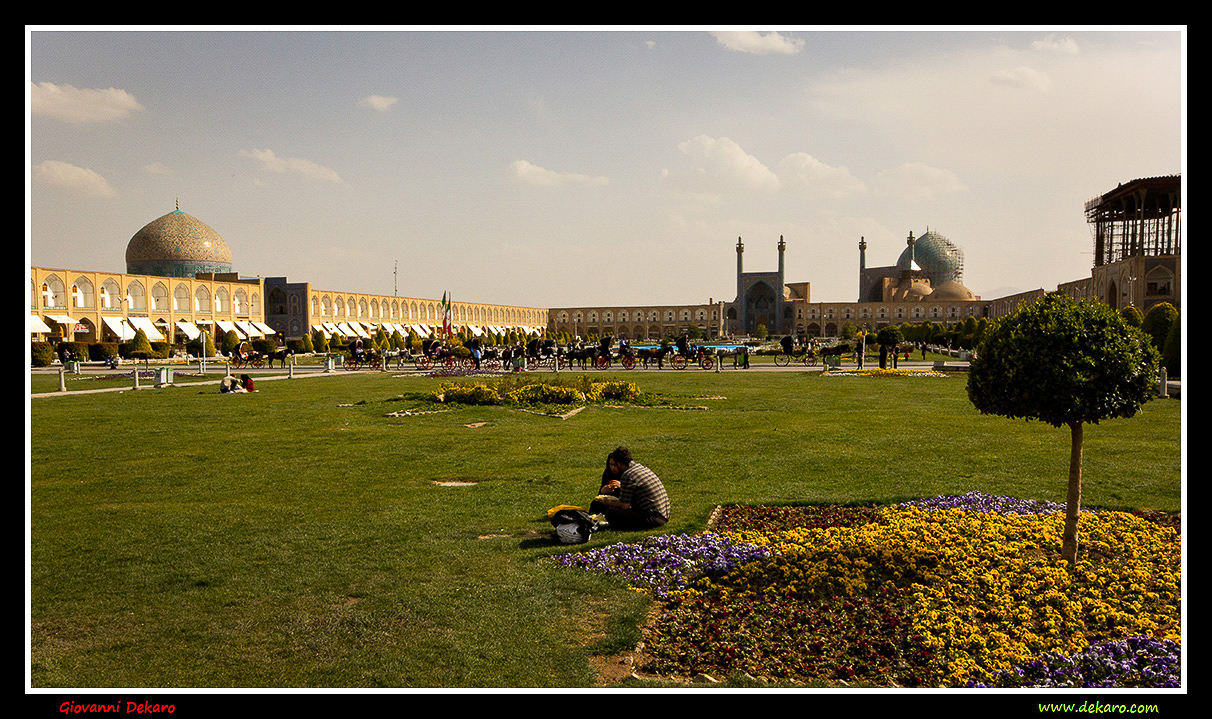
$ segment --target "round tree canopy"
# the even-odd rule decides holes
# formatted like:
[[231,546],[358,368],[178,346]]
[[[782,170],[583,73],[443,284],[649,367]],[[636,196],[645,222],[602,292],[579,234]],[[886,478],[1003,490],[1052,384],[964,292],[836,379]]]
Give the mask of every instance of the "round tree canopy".
[[1078,422],[1098,423],[1101,419],[1132,416],[1153,396],[1158,357],[1146,335],[1130,325],[1109,306],[1093,301],[1078,301],[1060,293],[1050,293],[1041,300],[991,324],[984,333],[970,365],[967,390],[971,401],[980,412],[1014,418],[1037,419],[1057,427]]

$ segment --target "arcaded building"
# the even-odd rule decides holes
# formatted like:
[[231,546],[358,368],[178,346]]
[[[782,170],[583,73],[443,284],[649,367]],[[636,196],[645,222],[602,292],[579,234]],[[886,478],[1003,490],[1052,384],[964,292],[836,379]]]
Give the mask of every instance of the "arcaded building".
[[[227,242],[209,226],[178,208],[141,228],[127,244],[125,273],[33,267],[30,280],[31,327],[34,338],[90,342],[129,339],[141,327],[150,339],[180,344],[201,332],[233,329],[242,337],[296,338],[317,330],[342,338],[372,337],[378,328],[426,336],[442,325],[440,300],[318,289],[310,283],[281,277],[249,278],[237,274]],[[608,336],[631,340],[657,340],[689,333],[709,340],[765,334],[810,337],[839,337],[847,325],[871,331],[893,323],[955,323],[971,318],[998,318],[1046,294],[1044,288],[992,299],[978,297],[963,284],[964,250],[936,229],[928,228],[919,237],[910,232],[894,263],[868,267],[868,241],[859,237],[857,263],[858,295],[855,301],[813,302],[808,281],[788,282],[785,273],[786,238],[778,237],[776,269],[755,271],[744,267],[744,240],[736,240],[736,294],[732,300],[668,305],[622,305],[545,308],[465,302],[452,302],[452,323],[469,334],[562,332],[581,338]],[[1143,313],[1162,301],[1181,308],[1181,175],[1136,179],[1088,201],[1084,209],[1094,240],[1091,276],[1060,284],[1058,290],[1080,299],[1097,299],[1117,309],[1136,305]]]
[[[181,345],[205,332],[212,337],[234,330],[241,339],[271,338],[278,340],[299,338],[315,329],[340,338],[371,338],[380,325],[389,333],[428,335],[443,324],[440,300],[314,289],[308,282],[291,282],[284,278],[244,278],[235,271],[231,250],[224,238],[206,223],[177,209],[148,223],[130,238],[125,252],[126,273],[60,268],[30,267],[31,333],[35,339],[78,342],[127,341],[141,328],[151,341]],[[546,329],[547,309],[459,302],[452,304],[452,320],[456,327],[478,335],[491,328],[501,334],[508,330],[535,333]]]

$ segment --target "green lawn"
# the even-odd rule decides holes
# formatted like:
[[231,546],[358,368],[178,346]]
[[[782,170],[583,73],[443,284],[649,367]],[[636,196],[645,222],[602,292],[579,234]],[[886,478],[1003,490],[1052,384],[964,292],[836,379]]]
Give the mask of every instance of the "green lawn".
[[[593,684],[589,655],[628,644],[648,601],[612,579],[550,566],[542,558],[567,549],[551,542],[545,509],[591,500],[608,450],[622,443],[666,481],[675,515],[662,532],[699,532],[718,503],[882,503],[967,491],[1064,501],[1068,465],[1069,431],[978,414],[967,401],[963,374],[942,378],[822,377],[819,373],[665,371],[611,374],[693,409],[592,406],[566,421],[498,407],[437,408],[426,399],[440,380],[380,373],[340,373],[331,377],[260,382],[254,395],[221,395],[210,384],[31,400],[31,549],[32,687],[573,687]],[[1084,497],[1087,507],[1180,510],[1180,403],[1157,399],[1133,419],[1086,427]],[[594,535],[592,547],[634,536],[607,531]]]

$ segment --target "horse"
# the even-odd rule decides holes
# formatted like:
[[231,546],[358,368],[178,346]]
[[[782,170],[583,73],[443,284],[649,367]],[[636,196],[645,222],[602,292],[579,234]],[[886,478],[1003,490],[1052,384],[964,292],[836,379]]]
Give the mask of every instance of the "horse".
[[593,345],[588,347],[569,347],[563,356],[570,366],[574,361],[578,363],[581,369],[584,369],[584,364],[586,360],[590,361],[591,366],[595,363],[598,355],[598,349]]
[[821,356],[842,356],[850,354],[853,350],[851,344],[842,344],[832,347],[822,348],[820,352]]
[[267,355],[269,368],[273,368],[275,361],[280,361],[284,370],[286,367],[286,360],[288,356],[293,356],[295,352],[291,349],[285,348],[287,349],[281,349]]
[[644,368],[647,369],[649,360],[654,359],[658,362],[658,369],[663,368],[663,359],[673,348],[664,346],[652,348],[644,347],[633,350],[635,357],[643,362]]

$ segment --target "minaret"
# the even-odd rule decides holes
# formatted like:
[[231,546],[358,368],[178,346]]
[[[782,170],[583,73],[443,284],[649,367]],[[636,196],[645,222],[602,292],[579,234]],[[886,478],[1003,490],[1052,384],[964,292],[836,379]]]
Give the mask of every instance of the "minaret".
[[736,245],[737,261],[737,271],[736,282],[737,290],[735,304],[737,310],[738,320],[738,329],[743,332],[746,326],[745,307],[743,272],[743,257],[744,247],[741,237],[739,237]]
[[743,257],[744,247],[741,238],[739,237],[736,245],[737,261],[737,297],[740,302],[743,292],[743,283],[742,279],[743,273]]
[[778,278],[776,287],[775,318],[771,324],[778,328],[779,333],[785,332],[784,321],[784,311],[785,295],[786,289],[784,267],[785,269],[784,259],[786,244],[781,234],[778,246]]
[[859,245],[860,255],[859,259],[860,263],[860,267],[859,284],[860,284],[858,301],[863,302],[867,292],[865,272],[866,267],[865,262],[865,253],[867,248],[867,244],[861,235]]

